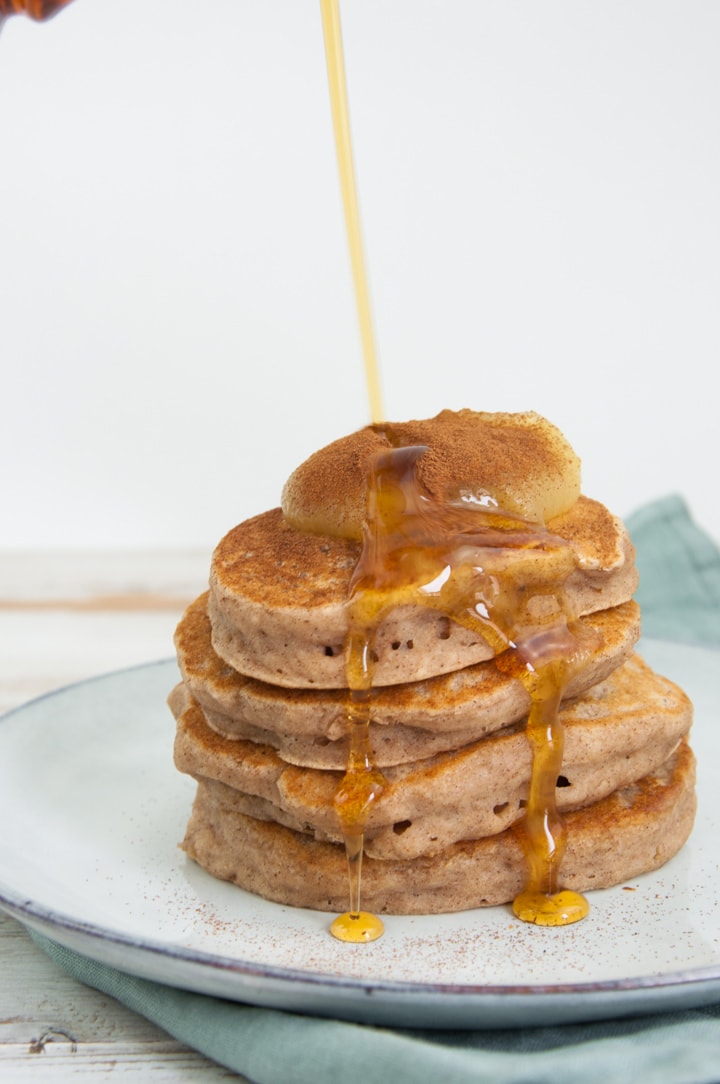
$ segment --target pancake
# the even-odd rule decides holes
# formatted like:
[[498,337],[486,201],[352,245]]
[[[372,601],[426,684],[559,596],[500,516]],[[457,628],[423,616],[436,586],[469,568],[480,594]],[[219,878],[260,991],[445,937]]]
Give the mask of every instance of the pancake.
[[[462,748],[410,764],[388,767],[383,771],[387,785],[380,801],[373,804],[365,828],[365,854],[384,859],[398,859],[437,854],[458,841],[498,834],[522,816],[531,784],[532,756],[522,723]],[[556,805],[560,812],[586,806],[654,771],[669,758],[692,724],[692,707],[679,687],[652,672],[636,655],[583,696],[565,701],[559,713],[565,734],[563,772],[556,790]],[[317,839],[341,842],[342,834],[332,802],[343,773],[295,767],[283,760],[274,749],[248,741],[224,739],[209,728],[197,703],[187,694],[177,698],[176,768],[198,779],[214,779],[249,797],[243,810],[312,833]]]
[[[187,855],[215,876],[277,903],[334,912],[347,907],[347,865],[343,846],[316,841],[309,835],[246,815],[235,808],[236,790],[215,781],[200,782],[183,845]],[[696,809],[694,756],[684,740],[663,767],[589,807],[566,814],[567,844],[559,875],[564,887],[579,892],[610,887],[662,866],[681,849],[690,834]],[[363,906],[379,914],[447,913],[510,902],[524,887],[526,874],[521,835],[517,826],[482,840],[457,842],[439,855],[401,861],[383,861],[367,857],[363,864]]]
[[[222,539],[212,556],[208,607],[214,651],[229,665],[244,674],[275,685],[294,688],[345,688],[345,645],[349,629],[347,602],[351,578],[362,552],[359,541],[298,531],[284,520],[280,507],[241,523]],[[576,566],[563,585],[569,603],[578,617],[619,605],[632,599],[638,580],[632,544],[623,524],[601,504],[581,496],[571,510],[548,523],[547,530],[569,545]],[[378,625],[375,643],[375,684],[382,686],[422,680],[491,659],[496,652],[477,630],[467,629],[431,607],[402,605],[393,608]],[[527,583],[539,575],[553,579],[556,551],[522,551],[509,555]],[[539,566],[547,560],[547,574]]]
[[281,502],[285,520],[302,531],[361,540],[367,511],[365,481],[377,456],[400,447],[420,447],[425,450],[416,473],[425,493],[444,504],[461,497],[478,503],[488,497],[505,509],[531,521],[546,522],[572,508],[580,495],[580,460],[560,430],[535,412],[495,413],[467,410],[444,410],[433,418],[371,425],[343,437],[314,453],[291,474],[284,487]]
[[[344,768],[347,757],[347,691],[341,690],[307,689],[289,690],[244,676],[220,659],[212,647],[206,592],[190,605],[179,624],[174,638],[182,679],[202,707],[207,721],[221,735],[272,745],[289,763],[316,768]],[[420,682],[374,689],[370,735],[376,763],[381,766],[416,760],[467,744],[515,722],[528,714],[531,696],[517,678],[498,669],[492,660]],[[629,656],[640,634],[639,608],[634,601],[580,619],[589,646],[566,689],[565,697],[576,696],[606,677]]]

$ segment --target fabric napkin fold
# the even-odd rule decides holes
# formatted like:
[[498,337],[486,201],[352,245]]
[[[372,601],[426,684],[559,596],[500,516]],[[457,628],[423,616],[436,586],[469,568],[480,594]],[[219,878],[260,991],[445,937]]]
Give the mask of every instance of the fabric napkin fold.
[[[554,1084],[565,1079],[589,1084],[716,1084],[720,1079],[720,1003],[703,1008],[634,1018],[550,1027],[521,1027],[505,1030],[432,1031],[369,1026],[254,1007],[163,986],[99,964],[34,933],[33,938],[58,965],[81,982],[105,992],[218,1063],[259,1084],[395,1084],[405,1084],[438,1079],[450,1084]],[[720,549],[694,522],[683,499],[672,495],[641,508],[625,520],[636,546],[641,581],[637,596],[643,610],[643,633],[646,637],[720,646]]]
[[684,500],[679,495],[671,495],[642,507],[626,518],[625,522],[636,548],[636,563],[641,577],[635,597],[641,606],[643,635],[650,638],[715,646],[720,645],[720,551],[715,543],[694,521]]

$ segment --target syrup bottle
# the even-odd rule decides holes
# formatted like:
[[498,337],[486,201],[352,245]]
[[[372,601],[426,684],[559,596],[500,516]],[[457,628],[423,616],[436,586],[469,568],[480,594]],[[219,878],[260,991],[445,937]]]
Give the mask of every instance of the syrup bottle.
[[67,4],[70,0],[0,0],[0,26],[6,17],[15,14],[24,14],[37,21],[43,21],[49,19]]

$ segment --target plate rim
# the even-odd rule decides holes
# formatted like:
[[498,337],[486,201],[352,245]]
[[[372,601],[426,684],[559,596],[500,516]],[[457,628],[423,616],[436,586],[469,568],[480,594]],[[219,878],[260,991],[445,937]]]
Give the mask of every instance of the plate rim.
[[272,964],[262,964],[240,958],[143,938],[135,938],[118,931],[106,930],[96,924],[82,921],[36,904],[29,900],[22,903],[13,899],[0,880],[0,907],[19,921],[76,934],[89,940],[129,948],[176,962],[204,967],[216,972],[233,973],[287,982],[337,988],[368,989],[394,994],[421,993],[433,995],[453,994],[459,997],[502,996],[546,996],[557,994],[617,993],[632,990],[655,990],[720,981],[720,963],[700,968],[688,968],[654,975],[650,973],[626,978],[579,982],[508,984],[432,983],[419,981],[375,979],[345,976]]

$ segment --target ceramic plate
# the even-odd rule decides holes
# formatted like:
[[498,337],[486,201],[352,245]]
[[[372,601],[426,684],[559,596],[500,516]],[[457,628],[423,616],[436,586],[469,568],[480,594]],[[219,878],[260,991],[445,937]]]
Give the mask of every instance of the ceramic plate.
[[0,824],[13,826],[0,838],[0,905],[26,925],[91,958],[158,982],[259,1005],[384,1024],[462,1028],[557,1023],[693,1006],[720,999],[720,871],[718,867],[720,768],[720,667],[716,651],[655,642],[643,644],[643,655],[656,669],[682,684],[696,704],[693,744],[699,761],[699,814],[691,840],[680,854],[660,871],[590,895],[591,915],[575,926],[557,930],[521,925],[505,907],[445,916],[389,917],[384,938],[370,945],[340,945],[328,934],[329,915],[270,904],[213,879],[187,860],[179,848],[195,785],[173,769],[172,758],[174,724],[164,699],[178,676],[173,660],[111,674],[67,688],[23,706],[0,720]]

